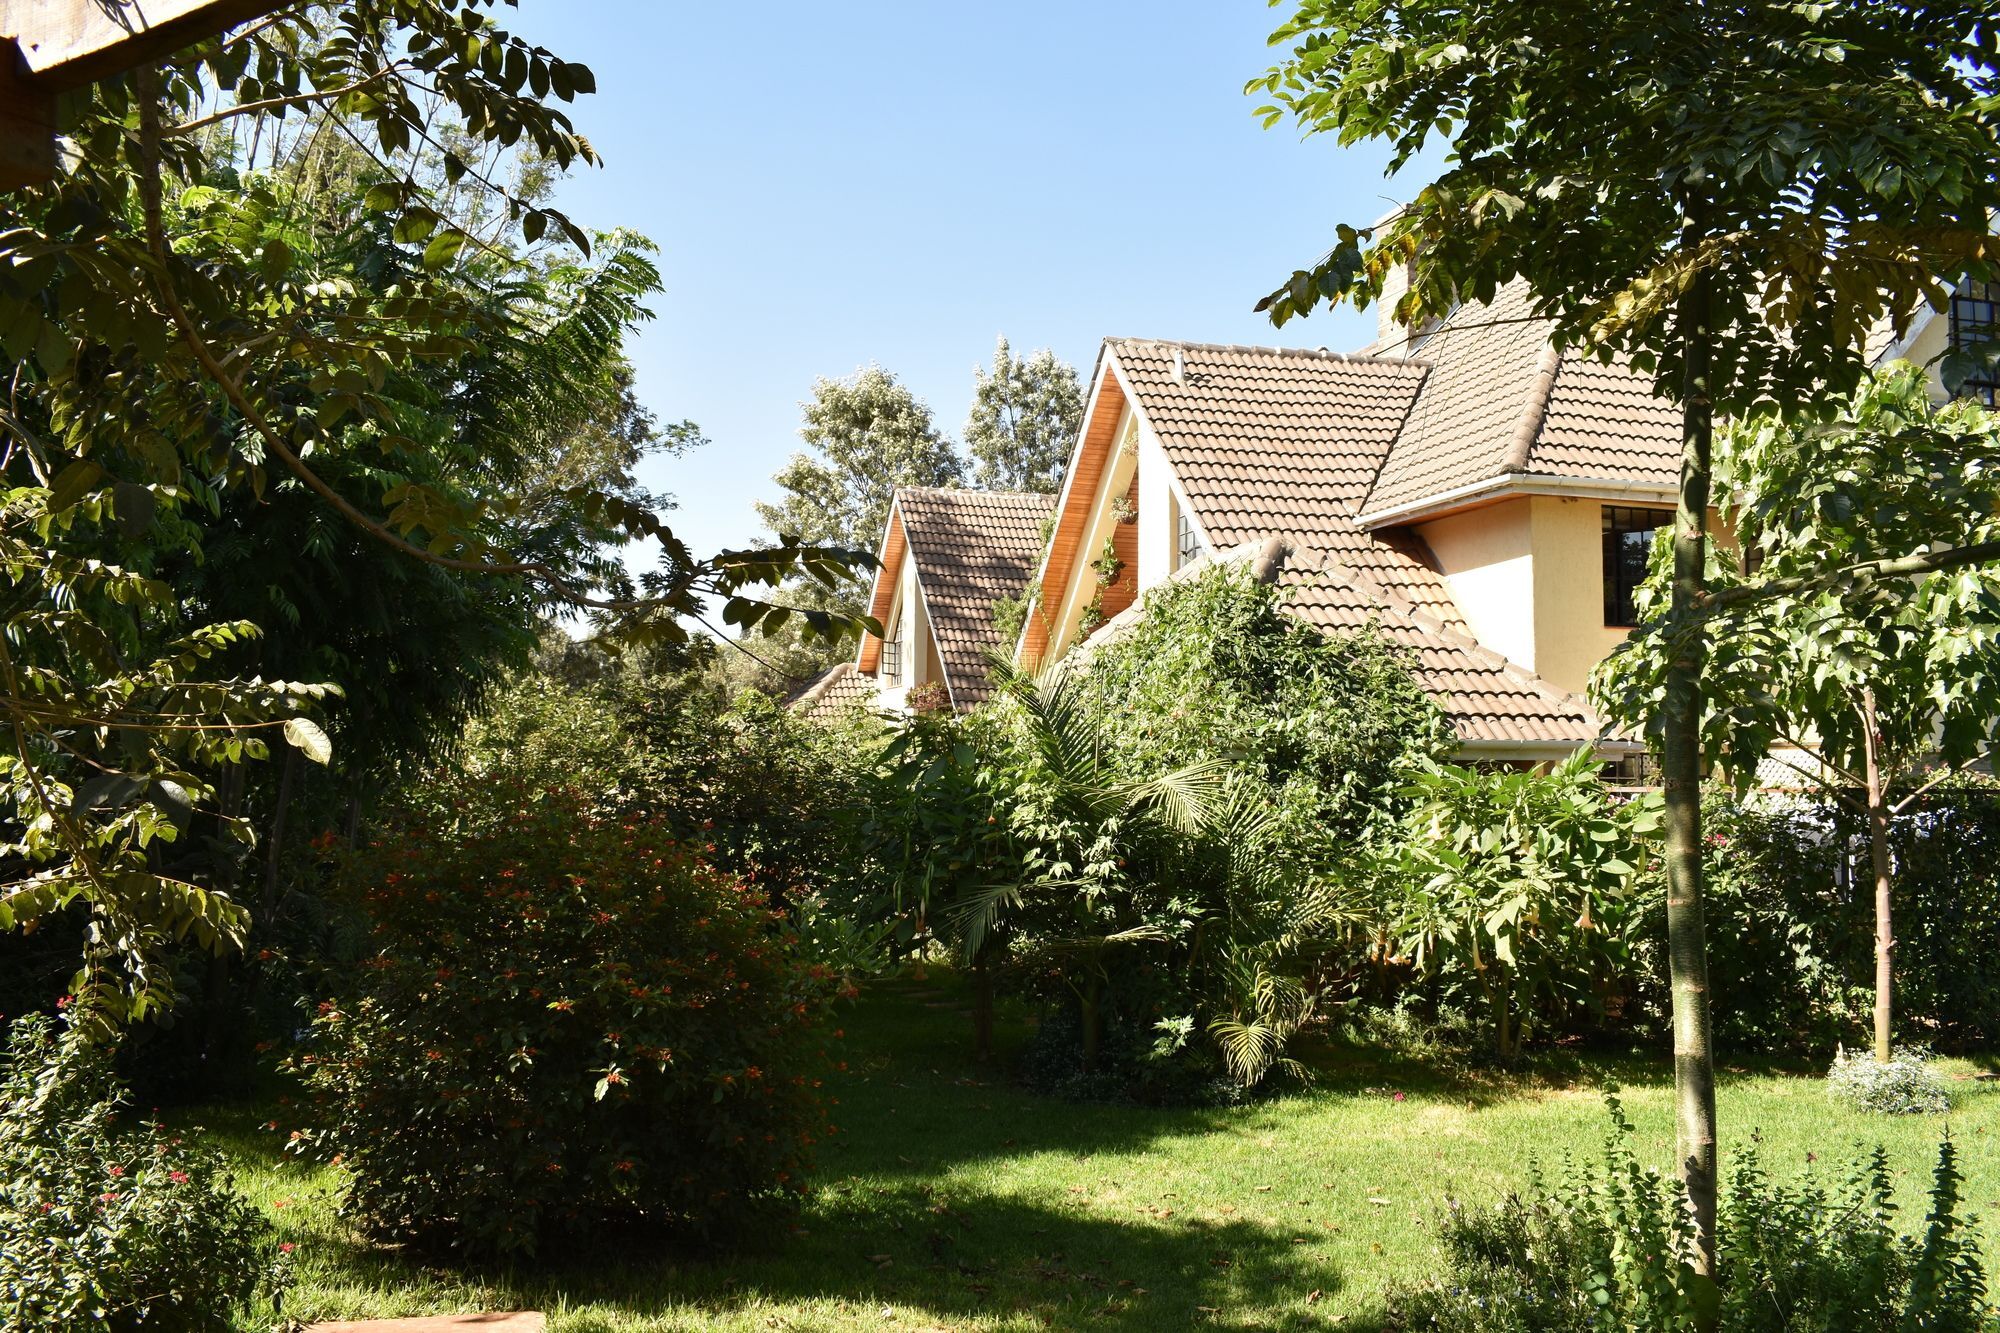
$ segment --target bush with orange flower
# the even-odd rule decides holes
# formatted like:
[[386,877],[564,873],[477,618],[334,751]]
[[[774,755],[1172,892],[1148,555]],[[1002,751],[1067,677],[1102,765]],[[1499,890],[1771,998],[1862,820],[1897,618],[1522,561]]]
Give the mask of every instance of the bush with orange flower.
[[639,1228],[720,1243],[783,1212],[798,1198],[814,1145],[830,1132],[814,1072],[824,1058],[817,1024],[840,982],[790,949],[782,914],[743,882],[715,870],[653,818],[609,815],[580,794],[499,784],[452,802],[429,800],[340,867],[372,930],[369,957],[325,998],[292,1065],[306,1085],[309,1123],[292,1134],[296,1150],[340,1157],[350,1177],[347,1208],[369,1235],[477,1258],[524,1258],[613,1229]]

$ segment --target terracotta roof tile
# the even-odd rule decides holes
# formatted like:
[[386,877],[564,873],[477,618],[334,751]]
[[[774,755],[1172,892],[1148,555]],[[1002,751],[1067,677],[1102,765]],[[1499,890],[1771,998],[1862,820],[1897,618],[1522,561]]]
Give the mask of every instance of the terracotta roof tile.
[[991,695],[987,656],[1003,647],[994,622],[993,603],[1001,597],[1018,597],[1028,583],[1041,551],[1044,523],[1054,507],[1055,497],[1045,494],[905,487],[897,492],[896,503],[955,706],[963,711]]
[[817,677],[792,699],[789,706],[802,717],[814,721],[830,720],[850,710],[868,706],[879,692],[872,678],[858,671],[852,662],[841,662]]
[[1370,514],[1387,512],[1510,475],[1671,484],[1679,461],[1679,423],[1672,404],[1654,395],[1651,380],[1619,359],[1607,364],[1569,351],[1558,355],[1549,342],[1550,324],[1534,318],[1522,284],[1505,287],[1490,304],[1463,306],[1417,346],[1414,357],[1430,366],[1426,382],[1362,507]]

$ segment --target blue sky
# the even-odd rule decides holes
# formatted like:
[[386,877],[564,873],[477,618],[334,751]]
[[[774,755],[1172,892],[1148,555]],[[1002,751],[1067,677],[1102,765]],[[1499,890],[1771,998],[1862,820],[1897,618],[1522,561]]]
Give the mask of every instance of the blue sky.
[[680,498],[674,525],[700,554],[759,537],[751,501],[774,492],[768,477],[798,447],[799,404],[815,380],[877,361],[911,385],[955,438],[965,420],[976,365],[989,361],[998,333],[1022,350],[1048,345],[1087,375],[1101,337],[1117,335],[1352,348],[1368,340],[1373,320],[1345,310],[1274,330],[1250,309],[1258,297],[1326,246],[1337,221],[1367,222],[1388,206],[1384,151],[1260,128],[1242,85],[1271,62],[1264,38],[1281,13],[1256,0],[1199,3],[1009,0],[998,3],[688,4],[655,0],[525,0],[502,24],[595,71],[599,93],[578,102],[575,117],[607,162],[565,184],[559,202],[585,227],[632,227],[658,242],[667,287],[634,350],[640,398],[665,420],[694,419],[714,443],[646,478]]

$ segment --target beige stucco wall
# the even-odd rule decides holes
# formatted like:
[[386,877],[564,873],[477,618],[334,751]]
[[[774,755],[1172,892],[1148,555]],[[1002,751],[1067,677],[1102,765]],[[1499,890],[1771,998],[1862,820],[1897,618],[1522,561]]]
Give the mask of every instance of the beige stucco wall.
[[1622,642],[1630,630],[1604,625],[1604,593],[1602,500],[1537,496],[1529,498],[1534,553],[1536,672],[1557,687],[1580,693],[1586,689],[1592,668]]
[[1625,638],[1627,629],[1603,625],[1602,499],[1526,495],[1431,521],[1416,529],[1431,548],[1475,639],[1566,691],[1582,692],[1587,686],[1591,669]]
[[1518,498],[1439,518],[1416,529],[1433,550],[1454,598],[1476,640],[1527,669],[1535,669],[1536,644],[1531,499]]

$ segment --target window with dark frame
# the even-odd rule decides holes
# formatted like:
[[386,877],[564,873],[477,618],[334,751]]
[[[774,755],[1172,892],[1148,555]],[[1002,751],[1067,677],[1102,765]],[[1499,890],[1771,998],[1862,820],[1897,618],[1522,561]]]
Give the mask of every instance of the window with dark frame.
[[1191,516],[1183,510],[1177,517],[1176,548],[1176,569],[1184,567],[1202,554],[1202,543]]
[[[2000,338],[2000,282],[1967,282],[1954,292],[1950,304],[1950,339],[1953,350],[1969,349]],[[1958,395],[1979,401],[1990,407],[2000,406],[2000,374],[1992,367],[1985,367],[1964,381]]]
[[901,664],[901,641],[897,639],[889,639],[882,642],[880,666],[880,677],[886,681],[899,681],[902,675]]
[[1604,598],[1604,622],[1607,627],[1630,628],[1638,623],[1633,595],[1646,578],[1653,533],[1671,522],[1673,511],[1604,505],[1602,512]]

